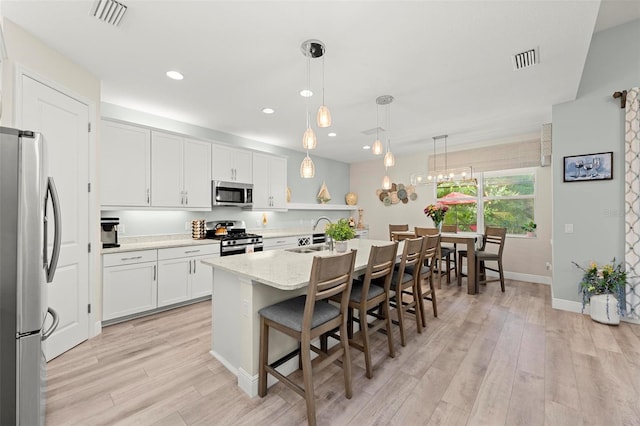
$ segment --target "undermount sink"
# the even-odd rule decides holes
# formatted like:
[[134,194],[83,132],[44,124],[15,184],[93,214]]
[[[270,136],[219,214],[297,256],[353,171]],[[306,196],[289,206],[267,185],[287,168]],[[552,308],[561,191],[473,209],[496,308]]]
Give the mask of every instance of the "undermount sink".
[[313,245],[309,246],[303,246],[287,249],[285,250],[287,251],[295,253],[311,253],[325,250],[329,249],[324,245]]

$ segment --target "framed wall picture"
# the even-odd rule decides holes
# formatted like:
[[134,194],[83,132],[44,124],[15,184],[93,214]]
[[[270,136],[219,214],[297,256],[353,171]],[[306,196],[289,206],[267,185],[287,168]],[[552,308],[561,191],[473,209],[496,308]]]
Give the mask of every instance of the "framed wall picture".
[[564,157],[564,182],[592,181],[597,180],[609,180],[613,178],[612,174],[613,158],[613,152],[597,153]]

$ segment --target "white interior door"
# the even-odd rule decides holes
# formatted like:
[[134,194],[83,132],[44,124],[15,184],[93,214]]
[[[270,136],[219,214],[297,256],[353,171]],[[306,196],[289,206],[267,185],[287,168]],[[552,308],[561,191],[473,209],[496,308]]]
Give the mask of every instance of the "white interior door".
[[[22,92],[20,118],[19,125],[24,129],[42,132],[47,146],[49,175],[54,177],[60,198],[62,217],[62,241],[60,257],[54,280],[48,287],[48,304],[59,313],[60,322],[56,331],[47,341],[46,356],[48,361],[87,339],[89,335],[88,292],[89,288],[89,257],[88,248],[89,196],[88,192],[89,172],[89,133],[88,129],[89,117],[89,109],[87,105],[23,74],[20,81]],[[49,236],[48,241],[53,242],[53,237]]]

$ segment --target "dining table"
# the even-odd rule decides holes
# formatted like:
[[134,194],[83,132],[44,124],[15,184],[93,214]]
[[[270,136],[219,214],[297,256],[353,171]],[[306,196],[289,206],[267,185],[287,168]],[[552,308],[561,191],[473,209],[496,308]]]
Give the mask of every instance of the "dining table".
[[[477,243],[482,240],[482,235],[472,232],[459,232],[455,233],[443,232],[440,235],[440,242],[466,246],[467,254],[467,293],[473,295],[477,293],[478,289],[477,275],[475,268],[475,251]],[[394,231],[392,234],[395,240],[400,241],[410,238],[415,238],[415,231]],[[458,274],[457,278],[458,284],[461,284],[461,265],[458,265]]]

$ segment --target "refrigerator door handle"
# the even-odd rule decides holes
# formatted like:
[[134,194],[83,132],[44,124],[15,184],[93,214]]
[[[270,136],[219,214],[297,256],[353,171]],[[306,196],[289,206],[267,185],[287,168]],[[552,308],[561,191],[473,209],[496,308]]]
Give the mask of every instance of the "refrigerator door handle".
[[41,340],[44,341],[48,339],[51,335],[57,329],[59,322],[59,316],[55,310],[50,307],[48,307],[48,312],[52,317],[53,321],[49,328],[43,333],[42,338]]
[[61,246],[61,235],[62,237],[60,203],[54,180],[52,177],[48,177],[47,191],[51,195],[51,199],[54,211],[54,244],[50,262],[48,266],[46,266],[46,272],[47,282],[51,283],[54,277],[58,262]]

